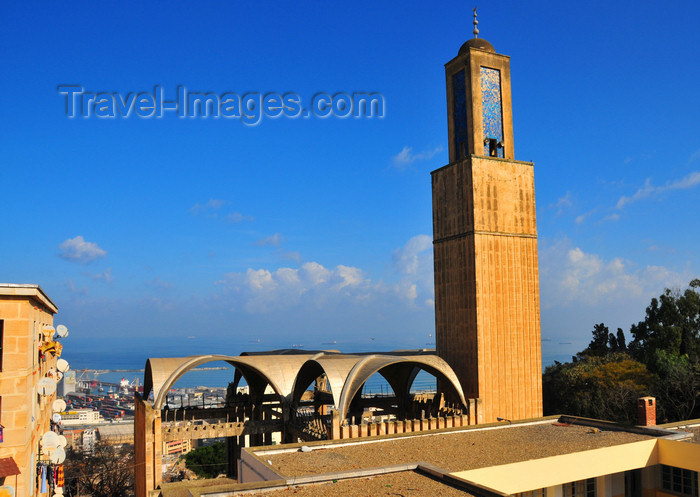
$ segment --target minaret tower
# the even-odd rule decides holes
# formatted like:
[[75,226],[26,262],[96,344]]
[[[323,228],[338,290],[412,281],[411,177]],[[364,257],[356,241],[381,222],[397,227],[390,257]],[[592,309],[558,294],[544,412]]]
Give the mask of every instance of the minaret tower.
[[498,54],[489,42],[478,37],[476,12],[474,8],[474,37],[462,45],[457,56],[445,65],[446,76],[450,164],[432,172],[435,287],[436,336],[437,354],[448,362],[459,377],[466,397],[482,399],[484,422],[496,421],[497,417],[514,420],[542,416],[542,407],[539,284],[533,163],[514,160],[509,56]]

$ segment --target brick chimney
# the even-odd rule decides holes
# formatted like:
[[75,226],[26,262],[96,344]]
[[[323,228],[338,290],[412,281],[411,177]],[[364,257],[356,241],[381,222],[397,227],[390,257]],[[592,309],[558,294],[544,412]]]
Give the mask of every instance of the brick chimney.
[[638,424],[641,426],[656,426],[656,399],[653,397],[643,397],[638,399]]

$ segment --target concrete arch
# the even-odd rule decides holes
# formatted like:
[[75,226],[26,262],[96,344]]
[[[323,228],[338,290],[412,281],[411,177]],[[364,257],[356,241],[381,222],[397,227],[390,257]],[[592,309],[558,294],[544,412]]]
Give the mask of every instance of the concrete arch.
[[300,369],[294,384],[292,399],[294,405],[298,404],[306,388],[319,376],[325,373],[333,398],[336,408],[339,404],[342,390],[349,373],[362,357],[353,355],[330,355],[316,354],[305,363]]
[[211,355],[191,356],[183,358],[151,358],[147,360],[145,371],[144,388],[144,398],[153,390],[154,397],[153,406],[156,410],[161,408],[170,389],[180,377],[188,371],[198,366],[209,362],[224,361],[230,364],[240,371],[252,389],[263,390],[266,385],[270,385],[283,402],[290,399],[294,382],[299,369],[309,356],[300,354],[279,356],[262,355],[240,356]]
[[408,376],[411,380],[416,376],[413,372],[414,368],[422,369],[447,382],[453,387],[462,404],[466,404],[462,388],[452,368],[442,359],[434,355],[398,356],[390,356],[377,354],[363,357],[358,361],[349,373],[345,382],[337,407],[340,412],[341,420],[346,417],[352,401],[369,377],[378,372],[382,375],[382,370],[388,369],[383,376],[389,381],[397,396],[402,395],[404,391],[396,391],[396,389],[402,390]]

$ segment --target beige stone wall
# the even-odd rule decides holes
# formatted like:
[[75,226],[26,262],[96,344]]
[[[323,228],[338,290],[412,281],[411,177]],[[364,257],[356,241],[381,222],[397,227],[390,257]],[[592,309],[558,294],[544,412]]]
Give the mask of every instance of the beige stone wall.
[[[17,497],[33,495],[35,470],[41,435],[50,428],[50,421],[55,394],[48,396],[37,396],[37,383],[51,367],[56,367],[56,357],[45,362],[38,359],[38,344],[37,337],[45,325],[53,325],[53,315],[56,311],[55,307],[44,299],[37,290],[36,296],[28,295],[7,294],[15,292],[0,292],[0,318],[3,322],[3,353],[2,370],[0,374],[0,396],[2,400],[0,415],[0,422],[4,427],[4,441],[0,446],[0,454],[4,457],[13,457],[21,472],[17,480]],[[14,478],[9,478],[8,484],[14,485]]]
[[448,362],[460,379],[466,397],[481,398],[484,404],[484,422],[496,421],[496,417],[522,419],[542,416],[539,289],[533,166],[529,163],[472,156],[466,160],[452,164],[433,172],[434,241],[436,320],[436,339],[437,353]]

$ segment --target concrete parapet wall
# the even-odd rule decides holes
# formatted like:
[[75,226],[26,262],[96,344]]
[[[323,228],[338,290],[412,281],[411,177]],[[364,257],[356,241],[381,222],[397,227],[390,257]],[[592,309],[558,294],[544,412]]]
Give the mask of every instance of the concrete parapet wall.
[[481,404],[479,399],[468,399],[469,414],[460,414],[445,416],[431,417],[419,419],[393,420],[373,423],[351,424],[340,425],[336,428],[334,423],[330,439],[335,440],[343,440],[406,433],[412,433],[458,427],[479,425],[483,423],[479,408]]

